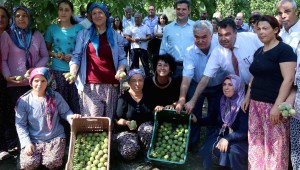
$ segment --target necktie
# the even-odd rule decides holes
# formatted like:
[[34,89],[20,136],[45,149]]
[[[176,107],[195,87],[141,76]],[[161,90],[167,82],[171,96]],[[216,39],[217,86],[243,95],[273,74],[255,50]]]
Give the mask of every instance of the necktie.
[[239,76],[239,74],[238,61],[234,53],[233,48],[231,49],[232,55],[232,62],[234,70],[236,75]]

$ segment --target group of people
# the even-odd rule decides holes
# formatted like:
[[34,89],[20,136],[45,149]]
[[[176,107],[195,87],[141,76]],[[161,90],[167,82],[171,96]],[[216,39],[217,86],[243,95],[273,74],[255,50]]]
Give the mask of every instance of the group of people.
[[[174,109],[179,113],[184,109],[186,114],[192,114],[192,123],[189,147],[191,151],[199,151],[201,161],[199,167],[210,168],[215,164],[232,169],[288,169],[289,158],[295,170],[300,168],[299,100],[300,74],[297,58],[299,54],[300,28],[297,15],[298,9],[295,0],[280,0],[277,5],[279,22],[273,15],[252,15],[250,24],[254,31],[246,31],[241,23],[243,17],[240,12],[235,19],[219,17],[211,22],[203,15],[199,21],[192,21],[188,16],[192,12],[190,0],[177,0],[175,4],[176,19],[169,24],[166,15],[155,16],[155,5],[149,5],[148,10],[149,15],[142,20],[142,14],[138,12],[131,16],[132,10],[129,6],[124,9],[125,15],[122,21],[117,15],[112,21],[106,4],[94,2],[87,5],[87,17],[78,24],[72,17],[74,11],[73,4],[67,0],[63,0],[58,3],[58,23],[50,25],[44,35],[30,27],[32,22],[29,11],[25,6],[14,6],[10,25],[10,15],[4,7],[0,7],[1,58],[0,97],[0,136],[0,155],[2,160],[9,155],[8,148],[16,147],[20,149],[20,161],[21,169],[35,169],[42,165],[50,169],[59,168],[62,164],[62,158],[69,140],[70,126],[72,119],[83,117],[109,117],[113,122],[113,140],[118,144],[118,151],[124,159],[133,160],[142,152],[147,151],[152,135],[154,112],[159,112],[164,109]],[[278,105],[285,101],[296,109],[296,116],[287,119],[282,117]],[[121,93],[120,88],[124,72],[130,88]],[[202,117],[202,106],[207,99],[207,117]],[[204,145],[199,148],[200,135],[207,135]],[[206,134],[200,134],[200,126],[206,126]],[[26,74],[30,75],[22,79],[15,78]],[[139,69],[139,58],[144,69]],[[45,67],[50,59],[50,68]],[[127,54],[130,58],[128,67]],[[131,126],[133,121],[137,126]]]

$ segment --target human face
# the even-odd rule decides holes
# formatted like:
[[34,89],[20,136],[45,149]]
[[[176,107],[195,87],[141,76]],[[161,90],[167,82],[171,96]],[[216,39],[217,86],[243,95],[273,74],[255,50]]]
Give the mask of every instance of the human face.
[[154,17],[155,15],[155,10],[154,6],[149,6],[148,11],[148,13],[150,17]]
[[198,48],[202,50],[207,51],[209,50],[212,38],[212,35],[211,35],[209,30],[206,28],[203,30],[197,30],[199,29],[194,30],[194,40],[195,44]]
[[140,26],[142,22],[142,16],[138,14],[137,13],[134,17],[135,23],[137,26]]
[[231,80],[230,79],[226,79],[223,83],[223,93],[227,98],[231,98],[234,94],[235,93],[234,91],[234,87]]
[[220,45],[224,47],[225,48],[229,48],[229,49],[233,48],[234,44],[236,40],[236,33],[237,35],[236,30],[235,32],[231,26],[227,26],[226,28],[218,28],[218,37]]
[[0,9],[0,30],[3,30],[4,31],[8,25],[9,21],[8,22],[8,17],[6,13],[3,9]]
[[128,19],[132,18],[131,17],[131,15],[132,11],[130,10],[125,10],[125,17]]
[[239,16],[238,15],[235,19],[236,26],[239,28],[242,26],[243,22],[243,17]]
[[166,21],[163,16],[160,16],[159,20],[160,20],[161,25],[165,25],[166,23]]
[[164,77],[169,76],[170,72],[171,72],[169,64],[162,60],[159,60],[157,64],[156,70],[157,76],[162,77]]
[[298,20],[298,11],[297,9],[293,9],[292,4],[291,2],[283,2],[285,3],[280,3],[278,6],[278,14],[280,21],[281,19],[282,24],[285,28],[287,30],[295,24]]
[[93,23],[97,26],[106,26],[106,22],[107,18],[105,14],[100,8],[96,7],[92,10],[91,15]]
[[143,79],[142,75],[139,74],[135,74],[130,78],[129,83],[130,89],[134,90],[132,91],[138,92],[142,91],[144,84],[144,77]]
[[213,32],[215,32],[213,33],[217,32],[217,23],[216,19],[212,19]]
[[188,19],[188,15],[189,15],[191,11],[188,7],[188,4],[184,3],[180,3],[182,4],[177,4],[176,11],[177,20],[180,22],[185,21],[189,20]]
[[275,39],[276,39],[276,34],[279,30],[279,28],[277,28],[273,29],[270,24],[266,21],[259,21],[257,25],[257,34],[260,40],[265,44],[270,42]]
[[15,22],[17,26],[18,27],[22,29],[28,28],[27,27],[29,23],[29,17],[25,11],[21,9],[20,9],[16,11]]
[[47,82],[46,78],[42,75],[37,75],[33,78],[32,82],[32,86],[31,84],[33,91],[40,93],[46,92],[45,91],[47,86]]
[[115,18],[114,22],[117,27],[118,29],[120,25],[120,18]]
[[200,20],[206,20],[208,15],[207,11],[202,11],[204,12],[200,13]]
[[68,5],[70,4],[64,3],[60,3],[59,7],[58,8],[58,16],[62,23],[63,22],[67,22],[65,21],[69,22],[71,17],[73,13],[73,11],[72,11],[70,6]]

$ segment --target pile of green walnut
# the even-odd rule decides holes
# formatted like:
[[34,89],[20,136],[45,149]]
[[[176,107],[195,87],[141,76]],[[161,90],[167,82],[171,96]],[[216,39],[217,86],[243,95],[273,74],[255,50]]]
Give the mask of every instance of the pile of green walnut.
[[290,104],[286,103],[281,103],[280,105],[279,103],[278,109],[280,110],[283,117],[286,118],[290,116],[294,116],[296,115],[296,111],[293,109],[292,108]]
[[108,164],[108,136],[106,132],[102,132],[100,133],[81,133],[77,135],[73,159],[73,170],[107,170]]
[[[154,148],[150,153],[150,157],[158,159],[170,161],[175,162],[179,162],[183,163],[184,161],[188,131],[188,125],[180,124],[175,125],[171,123],[163,122],[159,127],[157,133],[157,137],[155,143]],[[176,127],[173,126],[178,126]]]

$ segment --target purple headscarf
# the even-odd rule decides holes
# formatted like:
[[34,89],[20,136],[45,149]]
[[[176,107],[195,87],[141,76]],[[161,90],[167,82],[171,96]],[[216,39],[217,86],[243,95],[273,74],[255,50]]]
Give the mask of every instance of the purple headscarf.
[[[7,31],[15,45],[19,48],[25,51],[26,65],[26,69],[28,69],[32,67],[30,63],[31,59],[31,55],[29,51],[29,48],[31,44],[32,36],[33,32],[30,28],[31,21],[29,11],[25,6],[19,5],[20,6],[15,6],[13,9],[13,17],[12,21],[13,21],[11,26]],[[28,26],[24,29],[19,28],[16,24],[16,23],[15,19],[17,10],[24,10],[26,13],[28,17],[29,21]]]
[[145,73],[140,69],[133,69],[128,72],[127,81],[129,81],[132,76],[136,74],[138,74],[142,75],[143,78],[145,78]]
[[227,97],[223,95],[221,98],[220,103],[220,107],[221,117],[223,122],[223,126],[222,127],[221,132],[224,132],[226,128],[227,127],[231,127],[232,124],[235,120],[240,108],[241,102],[243,101],[245,94],[245,85],[239,76],[235,75],[230,75],[226,77],[225,80],[227,79],[231,80],[232,83],[234,88],[234,94],[231,98],[227,98]]

